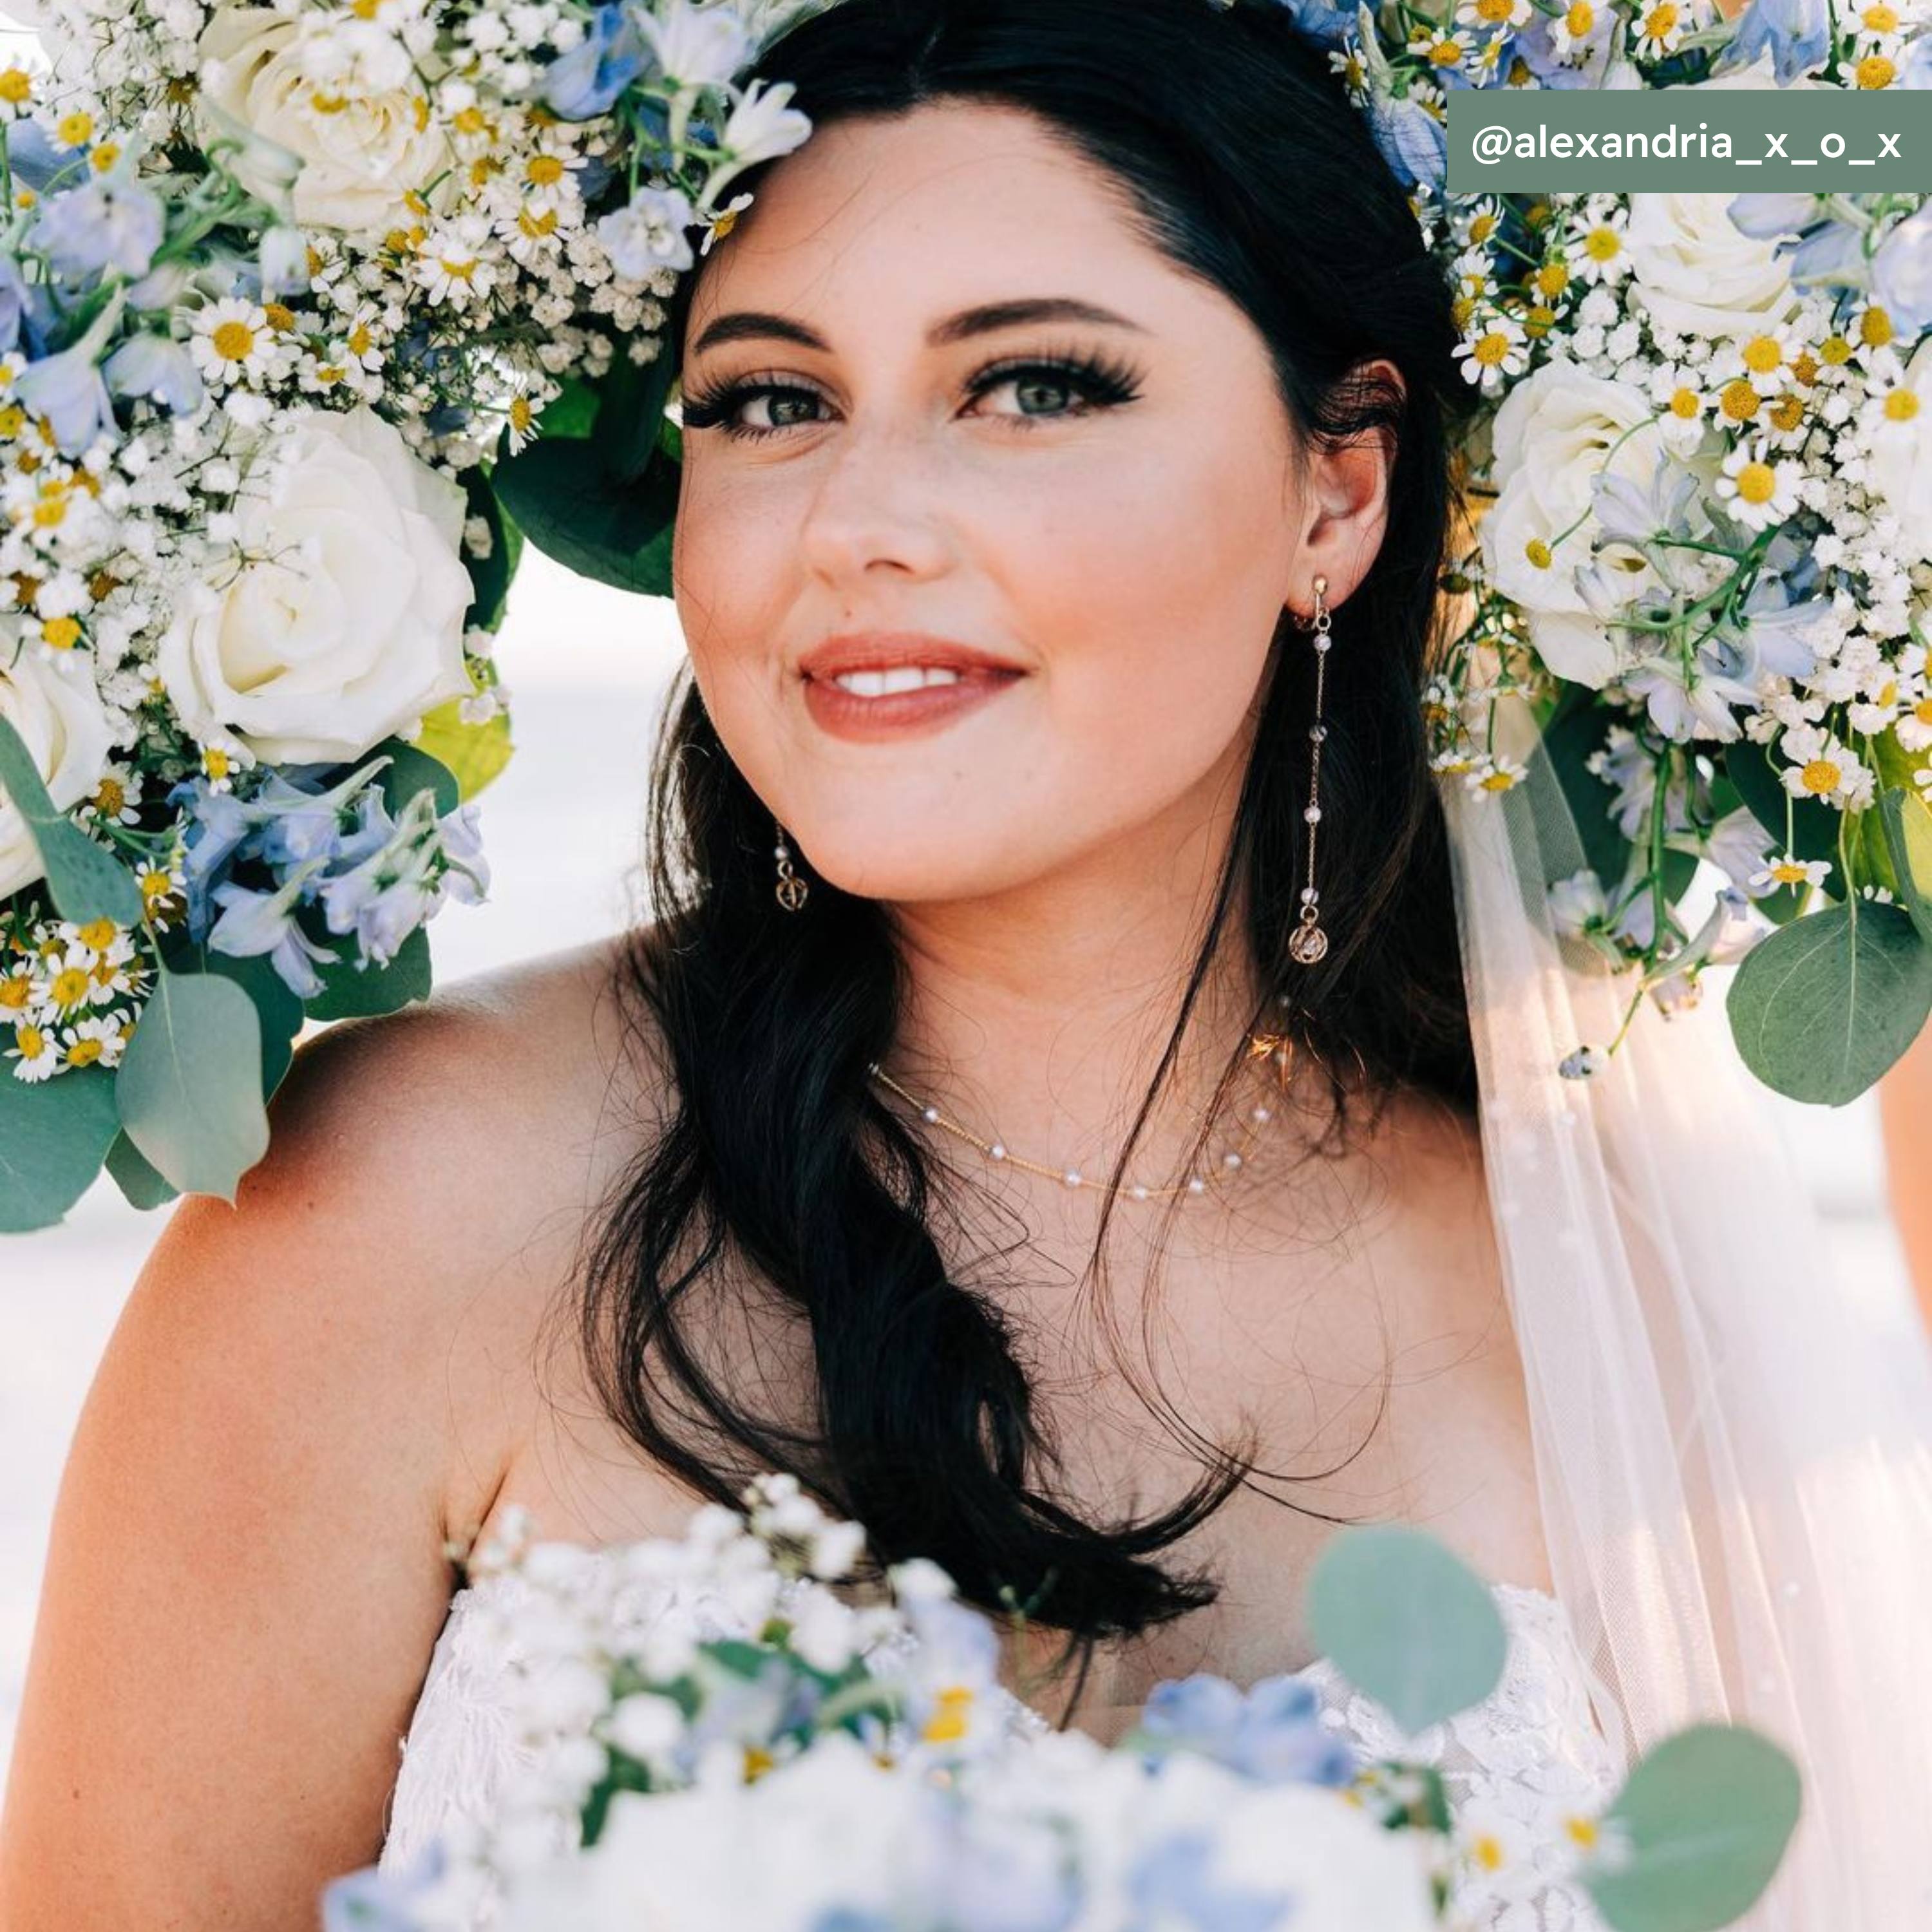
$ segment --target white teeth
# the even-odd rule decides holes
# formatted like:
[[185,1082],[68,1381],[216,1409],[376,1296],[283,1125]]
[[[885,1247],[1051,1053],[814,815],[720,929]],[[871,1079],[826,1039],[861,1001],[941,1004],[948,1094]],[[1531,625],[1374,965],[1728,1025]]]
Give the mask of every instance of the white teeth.
[[877,698],[931,686],[958,682],[960,674],[955,669],[914,665],[883,670],[856,671],[838,674],[832,681],[849,692],[865,698]]

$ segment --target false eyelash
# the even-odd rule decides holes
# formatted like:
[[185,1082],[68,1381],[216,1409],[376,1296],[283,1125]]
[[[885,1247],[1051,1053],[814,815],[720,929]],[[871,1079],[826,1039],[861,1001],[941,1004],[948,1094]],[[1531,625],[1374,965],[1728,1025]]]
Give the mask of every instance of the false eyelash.
[[[1061,380],[1085,395],[1090,408],[1108,406],[1134,400],[1138,394],[1136,371],[1123,364],[1082,353],[1008,358],[977,371],[968,386],[968,394],[974,398],[1016,376],[1042,374]],[[819,392],[801,384],[750,379],[685,392],[682,424],[686,430],[721,427],[735,438],[755,439],[782,434],[788,430],[816,426],[812,424],[752,425],[736,423],[730,419],[742,404],[758,396],[819,396]],[[1088,413],[1083,409],[1045,416],[1017,416],[1004,419],[1026,428]]]

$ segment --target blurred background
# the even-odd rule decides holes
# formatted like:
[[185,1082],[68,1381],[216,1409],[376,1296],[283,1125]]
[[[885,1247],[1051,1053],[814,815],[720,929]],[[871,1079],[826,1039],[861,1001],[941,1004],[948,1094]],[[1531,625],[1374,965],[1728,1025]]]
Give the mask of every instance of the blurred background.
[[[510,699],[517,756],[483,798],[483,820],[494,883],[486,904],[446,908],[430,929],[440,983],[613,932],[633,917],[650,749],[665,691],[683,653],[674,610],[668,600],[632,598],[574,578],[531,551],[520,576],[497,654]],[[93,1372],[128,1290],[168,1214],[136,1214],[104,1178],[59,1227],[32,1236],[0,1238],[0,1791],[26,1666],[46,1540],[66,1450]],[[1844,1318],[1868,1320],[1917,1336],[1901,1257],[1885,1204],[1885,1175],[1875,1098],[1834,1112],[1774,1103],[1834,1228]],[[0,9],[0,66],[21,57],[26,40]]]

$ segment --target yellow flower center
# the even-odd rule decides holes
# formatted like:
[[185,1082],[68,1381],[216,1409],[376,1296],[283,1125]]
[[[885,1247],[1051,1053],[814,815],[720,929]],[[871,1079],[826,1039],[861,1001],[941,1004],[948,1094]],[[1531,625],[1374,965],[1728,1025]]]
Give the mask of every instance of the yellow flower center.
[[1774,880],[1782,885],[1792,885],[1806,882],[1808,874],[1802,863],[1787,860],[1780,862],[1770,868],[1771,875]]
[[1746,344],[1742,352],[1742,358],[1747,368],[1755,373],[1765,374],[1776,370],[1784,360],[1781,348],[1774,338],[1761,335],[1754,338]]
[[1645,18],[1642,32],[1644,38],[1654,40],[1662,40],[1674,32],[1678,24],[1678,10],[1671,0],[1663,0],[1663,3],[1654,7]]
[[1436,43],[1428,49],[1428,58],[1432,64],[1440,68],[1451,68],[1459,64],[1464,51],[1460,43],[1452,38]]
[[58,139],[65,146],[75,148],[85,145],[92,137],[94,124],[91,116],[83,111],[76,111],[62,116],[56,122],[55,130]]
[[75,648],[82,638],[82,628],[78,621],[71,616],[64,616],[46,621],[41,628],[44,640],[53,650],[65,651]]
[[566,170],[563,161],[554,155],[540,154],[531,158],[526,166],[526,179],[532,185],[541,187],[554,185],[562,178]]
[[457,260],[445,257],[440,259],[440,266],[446,276],[452,280],[469,284],[472,282],[478,263],[475,259]]
[[1511,344],[1508,334],[1499,331],[1491,331],[1478,338],[1472,346],[1473,359],[1486,368],[1502,366],[1510,351]]
[[1867,7],[1861,12],[1860,19],[1868,31],[1876,34],[1887,34],[1897,32],[1899,24],[1899,16],[1894,9],[1888,4],[1878,4]]
[[118,143],[106,142],[98,144],[92,151],[89,156],[90,164],[97,172],[105,174],[110,172],[120,159],[122,151]]
[[219,325],[212,333],[211,340],[216,354],[226,362],[242,362],[254,352],[256,340],[256,332],[245,322],[232,320]]
[[1792,374],[1798,382],[1808,387],[1815,383],[1819,371],[1819,363],[1808,350],[1802,352],[1794,359],[1792,365]]
[[1833,334],[1820,345],[1820,355],[1823,363],[1828,366],[1841,366],[1848,362],[1853,352],[1852,346],[1848,339],[1840,334]]
[[348,338],[348,346],[352,353],[359,358],[368,354],[372,346],[371,334],[367,325],[358,323]]
[[1591,230],[1584,238],[1584,250],[1595,262],[1606,263],[1616,258],[1622,250],[1622,238],[1616,229],[1606,226]]
[[1912,715],[1916,721],[1923,725],[1932,727],[1932,695],[1919,700],[1914,707]]
[[1801,782],[1807,791],[1815,796],[1826,796],[1838,789],[1841,778],[1840,767],[1834,760],[1820,757],[1808,762],[1802,770]]
[[1496,216],[1486,210],[1474,218],[1471,223],[1469,230],[1470,240],[1472,245],[1484,244],[1496,232],[1498,225]]
[[1514,776],[1505,770],[1496,770],[1485,774],[1479,782],[1480,788],[1491,792],[1503,792],[1512,788],[1515,782]]
[[1882,412],[1888,420],[1896,422],[1910,422],[1916,417],[1920,410],[1920,398],[1914,390],[1901,388],[1892,391],[1885,398]]
[[1760,399],[1750,381],[1739,377],[1726,384],[1720,393],[1719,403],[1724,414],[1733,421],[1748,422],[1755,417],[1760,406]]
[[1700,415],[1701,404],[1698,392],[1690,387],[1680,385],[1672,392],[1668,406],[1672,414],[1683,420],[1694,420]]
[[748,1746],[744,1751],[744,1781],[748,1784],[754,1782],[773,1767],[776,1760],[771,1755],[758,1748]]
[[458,133],[467,136],[474,136],[488,134],[490,124],[487,117],[480,108],[472,105],[461,110],[454,117],[453,125]]
[[1600,1829],[1596,1820],[1588,1816],[1579,1814],[1567,1816],[1564,1823],[1566,1833],[1573,1842],[1586,1849],[1594,1847],[1600,1838]]
[[1552,550],[1548,543],[1541,538],[1532,538],[1526,544],[1524,554],[1528,561],[1535,568],[1545,570],[1551,566],[1552,558]]
[[16,1033],[16,1041],[23,1060],[32,1060],[41,1058],[50,1048],[51,1042],[48,1036],[41,1028],[30,1024],[20,1026]]
[[557,227],[559,217],[554,209],[536,210],[526,208],[518,215],[518,227],[525,236],[533,239],[540,239],[553,233]]
[[64,1010],[77,1006],[88,1000],[92,982],[85,968],[69,966],[55,975],[50,983],[49,997],[54,1004]]
[[1859,322],[1862,340],[1868,346],[1882,347],[1889,344],[1894,338],[1895,329],[1888,310],[1874,304],[1865,310]]
[[151,868],[140,873],[139,882],[144,900],[151,911],[156,903],[167,898],[173,891],[173,880],[166,872]]
[[32,982],[26,975],[17,974],[0,980],[0,1010],[22,1011],[30,1002]]
[[32,98],[33,84],[32,76],[27,71],[15,65],[0,73],[0,99],[16,106],[26,104]]
[[1738,496],[1744,500],[1756,506],[1769,502],[1775,493],[1777,477],[1769,464],[1754,460],[1742,466],[1735,478]]
[[1858,62],[1854,70],[1857,84],[1861,89],[1878,90],[1888,87],[1895,78],[1897,70],[1894,62],[1883,55],[1874,53],[1868,56]]
[[218,780],[229,776],[231,770],[231,761],[228,754],[220,749],[211,748],[204,752],[202,761],[204,770],[209,778]]
[[1505,1862],[1505,1855],[1501,1842],[1492,1834],[1485,1833],[1478,1835],[1471,1843],[1470,1851],[1473,1861],[1484,1870],[1493,1872],[1500,1869]]
[[1779,430],[1787,434],[1795,431],[1802,422],[1804,413],[1802,399],[1794,394],[1788,394],[1779,400],[1769,412],[1771,421]]
[[280,302],[272,302],[265,306],[264,314],[270,327],[278,333],[286,333],[296,326],[296,316],[290,308]]
[[1538,270],[1535,278],[1535,286],[1539,293],[1550,298],[1560,295],[1567,286],[1569,278],[1568,266],[1560,261],[1544,263]]
[[[84,924],[77,928],[81,942],[94,951],[105,951],[112,945],[119,928],[112,919],[100,919]],[[112,785],[118,796],[120,788],[116,781],[110,779],[103,781],[103,790]]]
[[1564,14],[1564,26],[1571,38],[1580,40],[1587,38],[1594,28],[1594,11],[1588,0],[1573,0]]
[[535,412],[527,397],[519,395],[512,399],[509,412],[509,421],[513,429],[520,435],[527,433],[534,420]]
[[926,1742],[936,1743],[957,1742],[966,1736],[969,1713],[975,1695],[969,1687],[952,1686],[940,1691],[938,1701],[938,1708],[924,1727],[922,1736]]

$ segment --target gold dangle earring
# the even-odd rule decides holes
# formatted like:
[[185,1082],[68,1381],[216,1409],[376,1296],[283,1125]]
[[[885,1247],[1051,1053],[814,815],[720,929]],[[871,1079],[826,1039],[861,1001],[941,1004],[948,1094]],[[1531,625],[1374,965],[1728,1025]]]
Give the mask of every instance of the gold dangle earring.
[[775,895],[779,904],[788,912],[796,913],[803,908],[808,894],[808,882],[795,872],[791,862],[792,855],[782,824],[778,825],[778,841],[774,854],[778,869]]
[[1316,721],[1309,728],[1311,754],[1310,800],[1302,814],[1309,830],[1305,883],[1300,891],[1300,923],[1290,938],[1288,949],[1292,959],[1310,967],[1326,956],[1329,940],[1320,926],[1319,893],[1315,882],[1317,830],[1322,815],[1319,800],[1319,782],[1322,750],[1328,732],[1323,720],[1326,658],[1330,646],[1331,619],[1326,603],[1327,578],[1318,574],[1312,581],[1316,608],[1312,618],[1301,628],[1312,632],[1316,667]]

